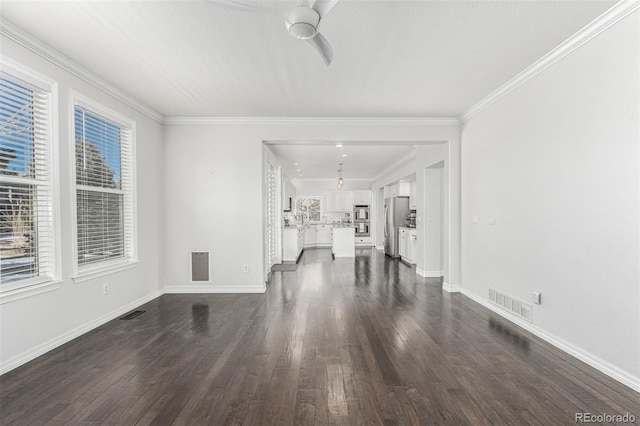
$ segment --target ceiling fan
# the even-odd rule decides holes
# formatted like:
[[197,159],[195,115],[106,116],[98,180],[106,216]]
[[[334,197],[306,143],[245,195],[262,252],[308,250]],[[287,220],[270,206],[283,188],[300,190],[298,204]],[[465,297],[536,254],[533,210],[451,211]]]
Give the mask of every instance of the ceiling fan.
[[316,49],[327,66],[330,64],[333,58],[333,49],[327,40],[318,30],[321,21],[324,17],[335,5],[340,0],[298,0],[296,5],[286,9],[264,6],[262,2],[255,1],[223,0],[207,0],[216,5],[232,9],[268,13],[279,17],[284,20],[286,28],[291,36],[297,39],[305,40]]

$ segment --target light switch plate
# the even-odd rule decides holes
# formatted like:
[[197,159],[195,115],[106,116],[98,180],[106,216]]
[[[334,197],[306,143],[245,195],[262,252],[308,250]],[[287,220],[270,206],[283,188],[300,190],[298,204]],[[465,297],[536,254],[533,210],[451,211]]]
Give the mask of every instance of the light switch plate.
[[537,291],[534,291],[532,294],[532,300],[534,304],[540,305],[541,303],[541,292]]

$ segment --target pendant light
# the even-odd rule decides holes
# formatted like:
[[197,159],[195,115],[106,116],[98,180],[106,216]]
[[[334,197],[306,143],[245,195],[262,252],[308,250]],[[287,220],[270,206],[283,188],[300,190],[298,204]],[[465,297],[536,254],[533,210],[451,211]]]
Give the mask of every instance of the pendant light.
[[344,184],[344,180],[342,176],[342,167],[343,163],[339,163],[338,174],[337,190],[341,190]]

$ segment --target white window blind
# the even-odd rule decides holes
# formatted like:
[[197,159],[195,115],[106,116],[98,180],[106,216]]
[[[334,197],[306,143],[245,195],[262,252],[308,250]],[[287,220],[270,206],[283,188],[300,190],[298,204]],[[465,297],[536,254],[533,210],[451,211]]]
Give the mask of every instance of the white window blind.
[[75,121],[76,194],[77,216],[77,263],[79,267],[100,262],[128,259],[133,258],[133,230],[131,156],[132,146],[132,130],[122,124],[116,123],[80,106],[75,106]]
[[52,278],[54,266],[54,235],[52,211],[51,158],[50,148],[51,144],[51,93],[5,72],[0,72],[0,275],[0,282],[4,284],[19,281],[26,284],[36,278]]
[[277,182],[276,175],[276,168],[272,163],[267,160],[265,166],[266,205],[266,242],[267,248],[266,253],[267,273],[271,268],[275,263],[276,255],[276,187]]

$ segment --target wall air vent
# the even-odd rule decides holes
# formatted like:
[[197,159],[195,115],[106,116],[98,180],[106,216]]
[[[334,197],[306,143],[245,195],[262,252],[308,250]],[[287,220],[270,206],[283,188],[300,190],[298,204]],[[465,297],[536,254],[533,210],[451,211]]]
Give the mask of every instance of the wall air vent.
[[489,288],[489,301],[494,304],[506,310],[512,314],[529,322],[533,323],[532,314],[533,312],[532,305],[525,303],[510,296],[502,293],[492,288]]
[[191,252],[191,282],[207,282],[210,280],[209,275],[210,269],[209,264],[210,252]]
[[135,318],[140,315],[141,315],[146,311],[140,310],[135,310],[137,311],[133,311],[120,318],[122,320],[130,320]]

